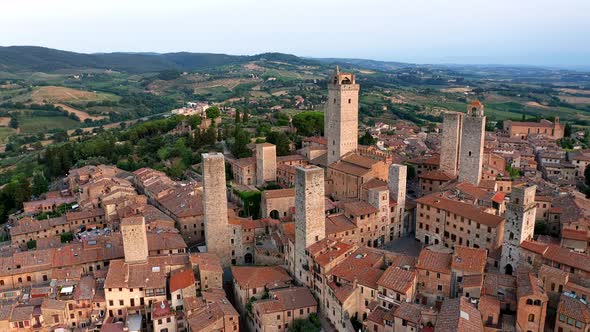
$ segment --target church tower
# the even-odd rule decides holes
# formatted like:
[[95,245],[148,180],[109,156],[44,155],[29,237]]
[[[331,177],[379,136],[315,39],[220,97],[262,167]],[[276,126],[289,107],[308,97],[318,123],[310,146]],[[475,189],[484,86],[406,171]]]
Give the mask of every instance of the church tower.
[[501,272],[508,274],[512,274],[519,265],[520,253],[520,245],[523,241],[532,239],[534,234],[534,228],[536,216],[536,207],[535,198],[536,186],[527,186],[523,183],[512,187],[511,197],[506,209],[505,217],[504,236],[500,266]]
[[358,107],[359,86],[355,81],[355,75],[351,73],[341,73],[337,66],[328,84],[328,98],[325,109],[324,128],[324,133],[328,146],[327,164],[329,165],[340,159],[340,157],[349,152],[356,151],[357,147],[358,133],[358,117],[359,105]]
[[478,186],[482,176],[483,151],[484,145],[486,117],[484,115],[484,107],[482,103],[477,100],[469,104],[466,115],[463,119],[463,126],[461,135],[460,148],[459,173],[459,182],[467,182],[472,184]]
[[295,203],[295,241],[294,256],[295,262],[294,266],[296,279],[303,284],[309,284],[309,267],[306,253],[306,249],[311,245],[317,243],[325,238],[325,208],[324,185],[324,169],[314,166],[303,166],[296,168]]

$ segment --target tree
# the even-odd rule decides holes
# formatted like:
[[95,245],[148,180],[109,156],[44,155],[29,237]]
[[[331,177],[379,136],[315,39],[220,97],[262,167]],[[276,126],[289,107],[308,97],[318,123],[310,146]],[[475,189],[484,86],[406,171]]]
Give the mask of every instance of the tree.
[[585,184],[588,186],[590,186],[590,164],[588,165],[587,165],[584,172]]
[[296,114],[293,118],[293,124],[297,130],[298,134],[303,136],[307,136],[322,135],[324,127],[324,116],[323,112],[313,111],[307,111]]
[[237,158],[243,158],[252,156],[252,151],[249,150],[247,145],[250,143],[250,134],[242,128],[237,127],[234,132],[234,141],[231,147],[231,153]]
[[206,109],[206,114],[207,118],[212,119],[214,119],[220,116],[220,111],[218,107],[216,106],[212,106]]
[[266,142],[276,145],[276,152],[277,156],[285,156],[290,154],[290,148],[291,142],[285,132],[279,131],[271,131],[266,137]]
[[33,174],[32,185],[32,195],[37,196],[38,196],[46,192],[47,192],[49,183],[44,174],[42,171],[38,171]]
[[564,129],[564,137],[570,137],[572,134],[572,127],[570,123],[566,123]]
[[367,131],[366,131],[364,135],[358,138],[358,143],[362,145],[370,146],[376,143],[377,140]]
[[242,123],[246,123],[249,119],[249,113],[246,111],[244,111],[242,117]]
[[17,129],[19,125],[19,123],[16,117],[12,116],[9,123],[9,126],[14,129]]
[[208,145],[214,145],[217,141],[217,131],[214,125],[211,125],[204,133],[202,136],[203,144]]
[[236,109],[235,115],[235,119],[234,121],[236,125],[240,123],[240,119],[241,119],[240,115],[240,111]]

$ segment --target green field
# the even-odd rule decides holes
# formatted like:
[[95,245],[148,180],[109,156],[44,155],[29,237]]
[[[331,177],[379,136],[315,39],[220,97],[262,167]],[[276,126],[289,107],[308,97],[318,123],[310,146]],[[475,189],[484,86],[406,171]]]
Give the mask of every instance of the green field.
[[79,128],[81,125],[81,123],[75,120],[69,118],[65,116],[37,116],[33,117],[18,117],[19,127],[23,133],[45,133],[53,129],[63,129],[65,130]]
[[6,141],[8,137],[16,132],[15,129],[7,127],[0,127],[0,144],[6,143]]

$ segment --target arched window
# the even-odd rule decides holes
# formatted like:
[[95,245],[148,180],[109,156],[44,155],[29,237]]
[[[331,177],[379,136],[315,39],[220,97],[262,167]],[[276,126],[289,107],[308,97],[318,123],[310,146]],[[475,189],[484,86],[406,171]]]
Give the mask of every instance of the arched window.
[[539,300],[535,300],[534,303],[535,306],[541,306],[541,301]]
[[529,314],[528,319],[529,322],[534,322],[535,318],[534,314]]
[[526,302],[527,305],[532,305],[533,303],[533,301],[531,299],[527,299]]

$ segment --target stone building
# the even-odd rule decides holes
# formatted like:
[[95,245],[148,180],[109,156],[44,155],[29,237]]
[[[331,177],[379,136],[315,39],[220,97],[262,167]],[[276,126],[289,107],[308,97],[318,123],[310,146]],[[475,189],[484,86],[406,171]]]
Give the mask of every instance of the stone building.
[[228,218],[226,186],[224,156],[220,153],[206,153],[202,155],[203,159],[203,201],[205,232],[206,243],[208,252],[216,254],[220,259],[223,266],[229,266],[231,254],[230,234],[231,234]]
[[466,115],[463,120],[460,147],[459,174],[459,181],[472,183],[477,186],[481,180],[483,160],[483,153],[486,117],[484,115],[484,107],[482,103],[477,100],[469,104]]
[[278,332],[289,331],[296,319],[308,319],[310,314],[317,312],[317,302],[308,288],[304,287],[291,287],[269,291],[270,298],[268,299],[257,301],[252,305],[253,317],[253,330],[257,332],[270,331],[276,331]]
[[543,332],[546,318],[548,298],[542,283],[530,270],[520,268],[517,272],[517,300],[518,298],[517,309],[516,332]]
[[129,217],[123,219],[120,226],[123,239],[124,254],[126,263],[146,263],[148,256],[148,243],[144,217],[140,216],[135,217]]
[[450,176],[455,178],[458,174],[459,166],[459,154],[461,145],[463,114],[456,112],[448,112],[443,115],[443,130],[441,144],[440,164],[439,169]]
[[387,181],[388,175],[388,166],[383,161],[379,161],[354,153],[350,153],[339,160],[329,165],[327,172],[327,176],[332,186],[332,190],[329,194],[337,200],[347,201],[360,199],[362,185],[367,182],[373,179],[379,179]]
[[278,220],[291,217],[291,211],[295,204],[295,189],[293,188],[286,189],[266,190],[262,192],[261,205],[261,214],[262,218],[270,218]]
[[355,81],[355,75],[351,73],[341,73],[337,66],[328,85],[328,98],[325,110],[324,132],[328,145],[327,166],[335,162],[348,152],[356,151],[357,147],[358,133],[358,106],[359,86]]
[[543,119],[539,122],[521,122],[508,120],[503,123],[504,129],[509,135],[512,138],[519,138],[524,140],[528,139],[528,135],[543,135],[552,139],[560,139],[564,137],[565,126],[559,122],[559,118],[556,116],[554,124],[550,121]]
[[535,196],[536,186],[525,186],[525,184],[520,184],[512,187],[511,199],[507,206],[505,217],[504,235],[502,249],[502,253],[500,265],[500,270],[508,274],[512,274],[519,265],[519,261],[521,256],[520,249],[521,242],[533,239],[534,232],[536,208]]
[[256,144],[256,182],[257,186],[262,186],[268,182],[272,182],[276,181],[277,171],[276,150],[276,146],[272,144],[268,143],[262,143],[260,144]]
[[295,278],[300,282],[304,284],[309,284],[309,266],[307,260],[306,249],[313,244],[322,240],[325,238],[325,218],[324,173],[323,169],[313,166],[297,167],[295,206],[295,267]]
[[406,195],[407,173],[407,166],[396,164],[389,165],[388,184],[390,197],[396,202],[395,211],[390,217],[392,222],[390,226],[390,233],[395,238],[406,236],[411,231],[411,227],[404,217],[405,213]]

